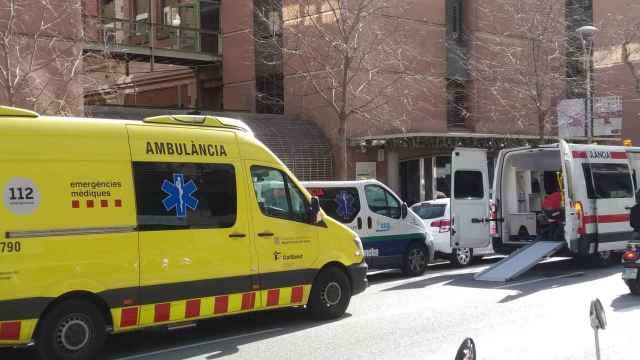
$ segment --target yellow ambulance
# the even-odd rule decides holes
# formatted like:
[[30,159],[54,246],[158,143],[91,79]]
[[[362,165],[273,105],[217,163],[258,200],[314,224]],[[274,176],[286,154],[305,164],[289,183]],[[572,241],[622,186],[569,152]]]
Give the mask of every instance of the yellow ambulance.
[[254,137],[250,129],[238,120],[206,116],[160,116],[138,121],[108,120],[42,116],[27,110],[0,106],[0,185],[2,192],[0,218],[0,346],[35,345],[42,359],[94,359],[108,334],[159,326],[177,326],[208,318],[292,306],[306,306],[315,319],[339,318],[348,306],[351,296],[365,290],[367,284],[362,245],[355,233],[322,213],[317,198],[312,198],[280,160]]

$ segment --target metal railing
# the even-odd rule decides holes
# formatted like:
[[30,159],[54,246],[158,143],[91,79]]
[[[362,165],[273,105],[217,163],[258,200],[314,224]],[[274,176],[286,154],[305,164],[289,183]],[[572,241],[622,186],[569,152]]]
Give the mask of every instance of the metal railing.
[[83,17],[85,37],[87,41],[104,45],[105,49],[113,48],[144,47],[193,52],[221,55],[222,51],[221,42],[221,36],[218,32],[200,29],[152,23],[144,20],[125,19],[85,16]]

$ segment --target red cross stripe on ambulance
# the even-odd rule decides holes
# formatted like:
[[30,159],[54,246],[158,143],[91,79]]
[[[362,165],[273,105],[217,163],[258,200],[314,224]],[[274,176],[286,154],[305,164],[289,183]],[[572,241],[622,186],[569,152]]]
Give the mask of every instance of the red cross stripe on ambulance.
[[184,320],[189,320],[219,316],[234,313],[245,312],[259,309],[257,300],[259,295],[263,309],[282,306],[303,305],[305,298],[305,292],[308,296],[309,285],[301,285],[292,287],[217,296],[160,303],[129,307],[118,309],[113,309],[112,313],[120,329],[134,328],[141,326],[150,326]]
[[71,202],[71,207],[74,209],[87,208],[91,209],[92,208],[107,208],[111,207],[116,208],[121,208],[123,204],[121,199],[109,200],[104,199],[98,200],[88,199],[90,200],[85,200],[73,199]]

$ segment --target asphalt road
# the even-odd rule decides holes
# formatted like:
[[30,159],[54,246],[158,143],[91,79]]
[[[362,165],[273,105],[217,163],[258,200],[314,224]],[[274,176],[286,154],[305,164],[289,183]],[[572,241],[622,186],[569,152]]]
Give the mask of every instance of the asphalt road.
[[[621,266],[598,269],[579,267],[570,260],[555,259],[539,265],[517,280],[507,284],[484,283],[473,280],[473,274],[489,265],[492,259],[466,269],[456,269],[447,264],[435,265],[422,277],[404,279],[398,272],[376,272],[369,276],[371,285],[366,292],[353,298],[347,315],[336,321],[318,323],[308,319],[303,311],[294,309],[259,313],[238,317],[206,321],[194,328],[172,331],[151,331],[111,336],[104,353],[104,359],[122,360],[193,359],[366,359],[453,359],[459,343],[466,337],[472,337],[476,343],[480,359],[492,360],[557,359],[595,359],[594,333],[589,324],[589,304],[596,296],[603,302],[609,327],[600,332],[602,359],[638,359],[637,339],[640,320],[640,297],[631,296],[620,278]],[[0,350],[0,359],[33,359],[30,350]]]

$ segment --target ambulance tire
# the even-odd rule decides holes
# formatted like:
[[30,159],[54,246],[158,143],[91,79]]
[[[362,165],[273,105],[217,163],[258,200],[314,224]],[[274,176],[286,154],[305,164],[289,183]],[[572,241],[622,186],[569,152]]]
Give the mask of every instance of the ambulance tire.
[[352,291],[350,282],[345,272],[336,267],[329,267],[324,269],[319,273],[314,282],[311,291],[308,306],[308,310],[311,316],[317,320],[329,320],[341,317],[345,312],[350,302]]
[[636,295],[640,295],[640,280],[636,280],[638,279],[634,280],[625,280],[625,282],[629,289],[631,294]]
[[40,360],[84,360],[95,359],[102,348],[107,337],[104,315],[90,302],[75,300],[68,300],[54,306],[42,319],[36,338],[36,347]]
[[419,276],[423,274],[427,269],[429,261],[429,253],[427,248],[423,244],[417,243],[413,243],[409,245],[409,246],[405,254],[403,266],[402,270],[404,275],[411,276]]
[[610,266],[615,263],[615,252],[609,251],[604,251],[592,254],[588,258],[590,266],[597,267],[606,267]]

